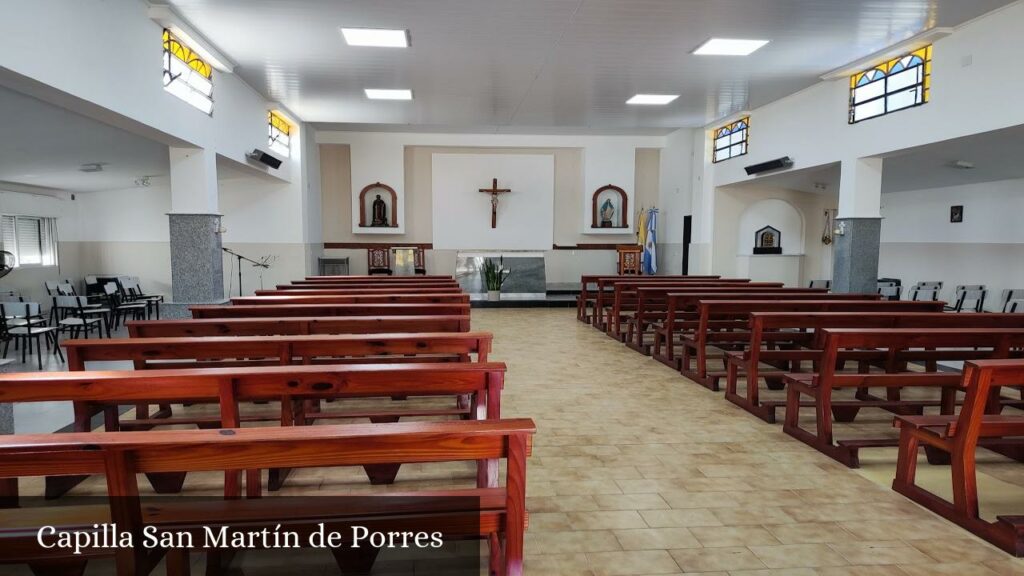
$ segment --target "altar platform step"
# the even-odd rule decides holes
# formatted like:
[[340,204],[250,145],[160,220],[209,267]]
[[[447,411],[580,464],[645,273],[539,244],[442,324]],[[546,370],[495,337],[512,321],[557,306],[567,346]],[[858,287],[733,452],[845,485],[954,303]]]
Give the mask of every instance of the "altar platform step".
[[502,294],[500,301],[489,301],[486,294],[470,294],[471,307],[476,308],[571,308],[576,306],[576,293],[559,291],[542,294]]

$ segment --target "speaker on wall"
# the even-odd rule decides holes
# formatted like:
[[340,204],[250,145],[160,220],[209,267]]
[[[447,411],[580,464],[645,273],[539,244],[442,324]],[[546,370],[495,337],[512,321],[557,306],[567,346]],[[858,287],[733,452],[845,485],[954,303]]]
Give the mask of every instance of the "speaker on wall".
[[254,149],[245,155],[247,158],[253,161],[261,163],[268,166],[273,169],[278,169],[282,162],[283,161],[265,152],[258,149]]
[[777,159],[758,164],[745,167],[745,170],[748,175],[753,175],[770,171],[791,168],[794,164],[793,160],[790,157],[786,156]]

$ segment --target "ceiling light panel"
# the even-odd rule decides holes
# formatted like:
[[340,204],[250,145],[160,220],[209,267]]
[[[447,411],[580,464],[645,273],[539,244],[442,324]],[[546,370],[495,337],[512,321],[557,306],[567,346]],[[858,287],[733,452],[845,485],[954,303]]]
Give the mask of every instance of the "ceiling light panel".
[[766,40],[732,39],[712,38],[695,50],[693,54],[700,55],[746,56],[751,54],[770,42]]
[[678,95],[660,94],[636,94],[625,103],[635,105],[665,105],[670,103],[678,98]]
[[359,28],[341,28],[341,32],[347,44],[351,46],[388,47],[406,48],[410,46],[408,30]]

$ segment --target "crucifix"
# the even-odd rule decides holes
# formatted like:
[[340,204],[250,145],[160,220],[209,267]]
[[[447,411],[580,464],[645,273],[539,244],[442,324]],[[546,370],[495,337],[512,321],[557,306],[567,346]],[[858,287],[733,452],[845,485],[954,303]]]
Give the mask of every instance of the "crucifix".
[[492,210],[491,215],[491,227],[492,229],[496,228],[496,215],[499,199],[498,194],[511,192],[511,189],[498,189],[497,178],[492,179],[492,187],[489,189],[479,189],[479,192],[483,193],[487,193],[491,195],[491,206]]

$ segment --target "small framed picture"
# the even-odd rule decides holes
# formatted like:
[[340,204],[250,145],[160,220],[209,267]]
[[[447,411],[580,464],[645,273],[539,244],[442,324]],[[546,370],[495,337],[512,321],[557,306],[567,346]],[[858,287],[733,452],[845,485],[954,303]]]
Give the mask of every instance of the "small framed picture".
[[950,212],[950,223],[963,223],[963,205],[956,205],[951,207]]

